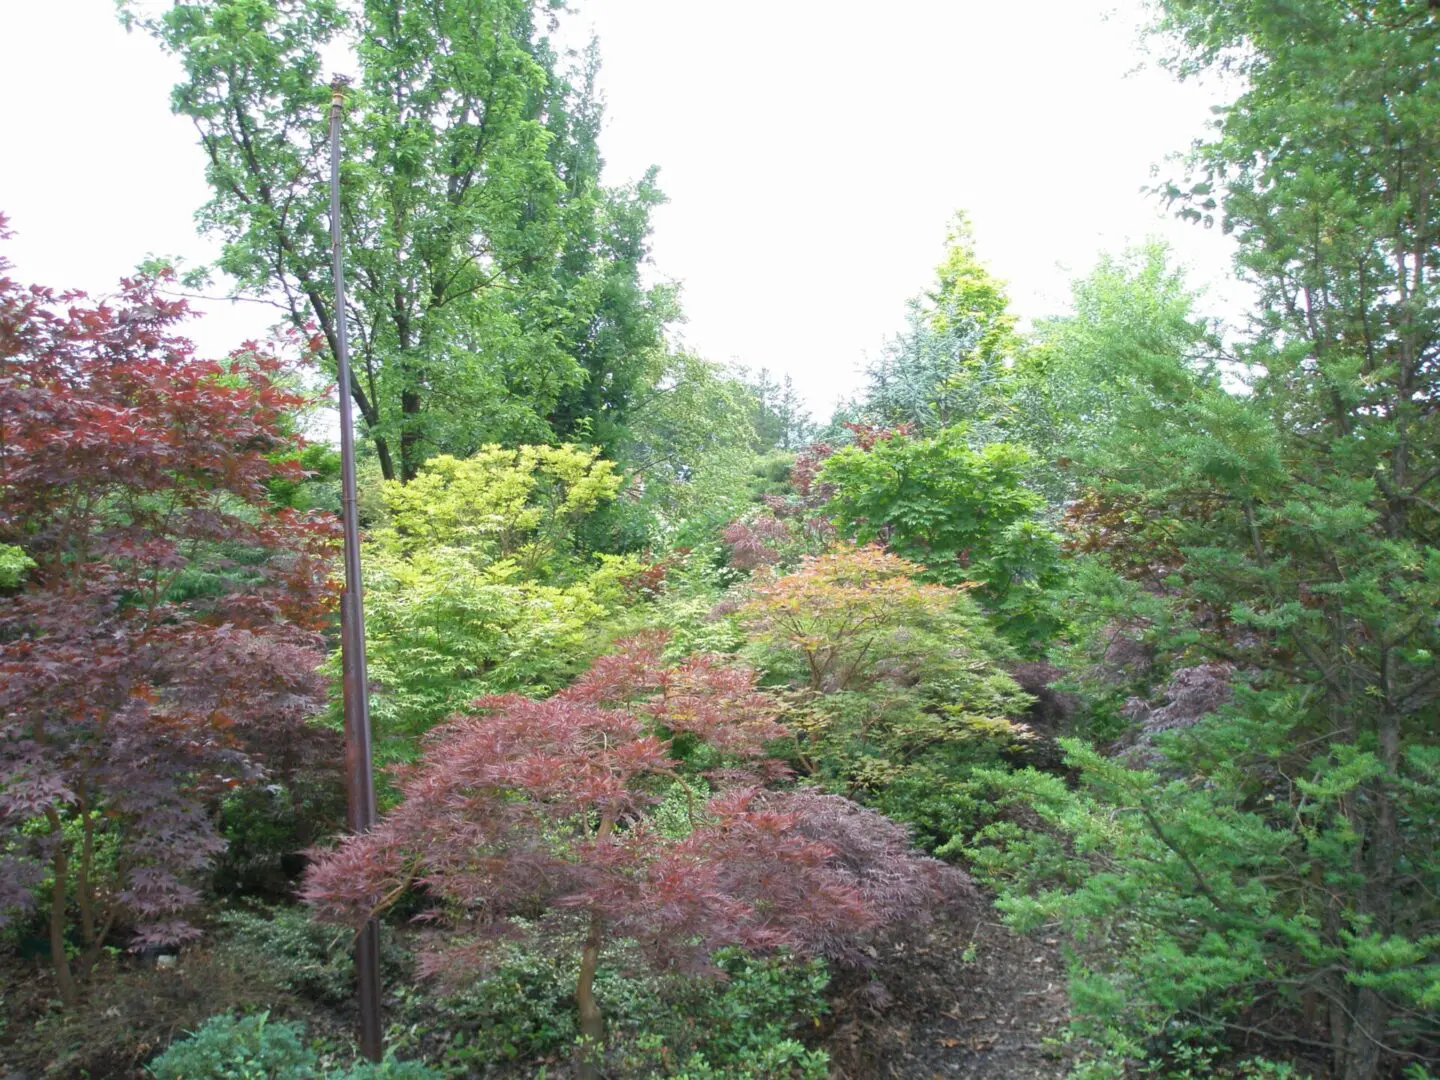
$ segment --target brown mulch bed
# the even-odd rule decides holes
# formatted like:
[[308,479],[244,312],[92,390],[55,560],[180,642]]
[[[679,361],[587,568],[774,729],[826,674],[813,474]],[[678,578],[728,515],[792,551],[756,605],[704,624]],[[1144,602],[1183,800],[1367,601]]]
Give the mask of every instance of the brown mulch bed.
[[1021,937],[1004,928],[988,903],[949,913],[904,941],[895,941],[878,949],[873,975],[892,999],[887,1004],[874,1004],[875,989],[859,978],[842,985],[832,1013],[838,1019],[822,1045],[833,1055],[835,1080],[932,1080],[955,1077],[1031,1080],[1066,1076],[1068,1057],[1057,1041],[1068,1020],[1064,965],[1057,939]]

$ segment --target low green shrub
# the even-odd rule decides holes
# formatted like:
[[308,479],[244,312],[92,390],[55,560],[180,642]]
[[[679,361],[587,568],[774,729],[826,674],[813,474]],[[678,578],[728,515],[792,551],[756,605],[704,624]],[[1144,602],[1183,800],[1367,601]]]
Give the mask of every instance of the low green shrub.
[[[716,955],[720,978],[646,975],[628,959],[623,945],[608,951],[597,979],[597,992],[608,1005],[607,1059],[617,1076],[660,1076],[706,1080],[785,1080],[825,1076],[825,1052],[808,1050],[793,1037],[801,1027],[814,1025],[827,1008],[824,993],[829,978],[824,963],[780,956],[761,960],[730,949]],[[532,943],[507,949],[487,977],[455,994],[437,995],[402,989],[387,1041],[400,1052],[427,1058],[461,1074],[478,1075],[504,1064],[568,1058],[579,1036],[573,1002],[576,962],[572,956],[547,952]]]
[[359,1062],[339,1070],[323,1070],[317,1053],[305,1043],[305,1028],[301,1023],[271,1020],[267,1012],[238,1018],[225,1013],[211,1018],[191,1036],[175,1043],[149,1065],[149,1072],[158,1080],[313,1080],[319,1076],[327,1080],[439,1080],[444,1075],[420,1063],[399,1061],[389,1054],[381,1063]]
[[672,1080],[824,1080],[829,1074],[829,1055],[823,1050],[810,1050],[796,1039],[784,1039],[765,1046],[751,1061],[718,1067],[703,1055],[696,1054],[686,1061],[679,1071],[670,1075]]
[[325,1074],[326,1080],[438,1080],[445,1074],[418,1062],[398,1060],[388,1055],[383,1061],[376,1063],[362,1061],[340,1071],[330,1071]]
[[[220,927],[219,947],[250,964],[264,967],[270,978],[295,994],[320,1002],[335,1003],[347,1001],[355,994],[356,979],[352,936],[348,931],[317,922],[309,916],[308,909],[279,907],[253,910],[237,909],[221,913],[216,920]],[[407,977],[411,966],[409,955],[390,934],[381,933],[381,974],[389,984]]]
[[240,1018],[225,1014],[213,1017],[190,1037],[175,1043],[149,1065],[149,1071],[158,1080],[308,1080],[318,1073],[317,1056],[304,1044],[304,1026],[293,1022],[271,1021],[267,1012]]

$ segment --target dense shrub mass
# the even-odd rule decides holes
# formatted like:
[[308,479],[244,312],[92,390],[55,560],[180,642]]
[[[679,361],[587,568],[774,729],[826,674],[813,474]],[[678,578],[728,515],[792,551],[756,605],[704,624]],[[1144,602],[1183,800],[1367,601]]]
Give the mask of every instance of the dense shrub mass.
[[[604,944],[615,937],[632,943],[656,969],[707,970],[719,947],[780,948],[841,960],[858,958],[857,938],[888,923],[914,918],[960,883],[954,871],[909,852],[907,833],[874,814],[830,796],[767,791],[762,786],[779,764],[763,758],[766,745],[787,734],[775,720],[780,703],[755,687],[755,672],[710,656],[695,656],[675,667],[662,666],[659,640],[627,640],[563,692],[539,701],[515,695],[477,700],[478,715],[456,718],[431,739],[424,761],[401,782],[401,803],[378,828],[322,856],[307,878],[304,894],[325,918],[357,924],[417,883],[446,903],[463,933],[421,964],[452,979],[482,968],[498,934],[520,926],[516,918],[539,915],[541,933],[574,936],[581,960],[575,992],[581,1037],[596,1050],[582,1054],[582,1072],[597,1073],[605,1032],[595,983]],[[648,812],[672,784],[692,792],[691,775],[715,792],[687,797],[684,819],[667,826]]]
[[[201,214],[240,293],[278,304],[290,322],[276,342],[201,361],[178,331],[185,314],[160,266],[103,301],[0,280],[0,1075],[131,1077],[570,1077],[819,1080],[871,1035],[910,1041],[900,1068],[929,1069],[934,1048],[1013,1060],[1021,998],[1051,999],[1003,958],[1070,975],[1035,1044],[1078,1076],[1390,1078],[1440,1075],[1440,365],[1440,96],[1437,5],[1400,0],[1155,0],[1155,33],[1180,77],[1225,70],[1234,97],[1162,195],[1185,217],[1221,226],[1259,303],[1243,333],[1211,322],[1160,244],[1107,256],[1074,286],[1069,311],[1022,328],[960,214],[934,281],[828,424],[812,422],[787,378],[714,364],[666,342],[674,291],[644,284],[654,180],[602,187],[595,52],[562,54],[544,36],[569,13],[510,0],[198,0],[161,11],[126,0],[122,11],[184,62],[173,105],[197,124],[215,197]],[[335,451],[302,438],[336,334],[316,165],[324,134],[321,56],[355,56],[341,228],[355,276],[355,404],[360,415],[365,610],[384,815],[370,833],[345,835],[339,779]],[[353,927],[381,918],[388,1058],[358,1063],[352,1041]],[[998,918],[1022,936],[980,957]]]
[[4,444],[0,459],[0,523],[10,583],[0,613],[0,924],[43,911],[59,993],[74,1004],[86,973],[117,940],[150,946],[175,944],[197,933],[187,916],[200,899],[199,879],[223,845],[209,807],[233,787],[269,776],[291,780],[319,766],[334,744],[305,726],[325,693],[316,669],[327,610],[334,521],[274,505],[267,484],[299,472],[293,418],[306,399],[287,387],[282,359],[250,346],[221,363],[198,360],[176,329],[186,307],[157,294],[153,281],[131,280],[114,300],[101,304],[0,278],[0,403]]

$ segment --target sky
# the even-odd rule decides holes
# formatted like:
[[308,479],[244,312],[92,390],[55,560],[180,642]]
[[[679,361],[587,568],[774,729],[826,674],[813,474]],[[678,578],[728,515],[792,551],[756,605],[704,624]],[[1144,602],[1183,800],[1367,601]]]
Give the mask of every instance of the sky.
[[[670,202],[654,215],[654,276],[680,283],[687,320],[678,330],[686,345],[708,357],[789,375],[819,418],[861,385],[863,365],[903,323],[906,299],[926,288],[942,253],[946,223],[957,208],[970,213],[981,257],[1010,285],[1013,307],[1026,320],[1065,311],[1070,282],[1105,252],[1157,235],[1168,239],[1221,312],[1243,294],[1227,276],[1231,245],[1222,235],[1174,220],[1143,187],[1180,171],[1168,158],[1202,134],[1222,87],[1176,83],[1141,51],[1139,0],[1032,0],[1022,5],[980,0],[889,0],[884,5],[802,0],[575,0],[566,39],[600,38],[607,120],[602,142],[608,183],[634,179],[654,163]],[[143,35],[119,28],[112,0],[0,0],[0,206],[18,235],[5,248],[19,279],[105,292],[149,253],[183,257],[193,264],[214,256],[214,244],[196,236],[192,214],[208,196],[194,130],[167,109],[178,66]],[[221,302],[196,304],[208,313],[191,333],[203,350],[217,354],[264,331],[273,309]]]

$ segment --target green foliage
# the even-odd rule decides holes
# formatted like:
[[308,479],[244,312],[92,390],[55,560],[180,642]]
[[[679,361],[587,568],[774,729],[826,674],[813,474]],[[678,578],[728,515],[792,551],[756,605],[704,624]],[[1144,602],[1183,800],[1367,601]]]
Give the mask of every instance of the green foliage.
[[642,284],[652,210],[662,201],[651,172],[632,186],[604,189],[596,140],[604,113],[594,87],[599,58],[592,48],[571,71],[543,35],[544,12],[518,0],[452,1],[421,14],[397,2],[207,0],[175,6],[157,15],[127,0],[121,17],[147,30],[185,66],[171,104],[199,129],[213,197],[200,213],[201,225],[225,244],[217,267],[234,280],[236,293],[274,300],[301,332],[314,322],[334,358],[334,305],[329,286],[325,187],[314,182],[314,165],[324,146],[329,90],[321,83],[322,57],[331,49],[353,56],[359,77],[348,93],[343,194],[356,376],[349,391],[386,478],[410,481],[433,450],[466,455],[483,443],[579,438],[613,447],[650,381],[664,323],[674,317],[673,289]]
[[416,737],[477,696],[514,690],[538,694],[557,689],[575,675],[595,645],[596,626],[633,597],[627,580],[643,568],[633,557],[606,556],[587,561],[575,547],[574,529],[618,493],[623,478],[593,448],[524,446],[512,449],[490,446],[465,461],[444,455],[431,460],[409,484],[387,483],[383,490],[387,516],[374,530],[366,551],[366,611],[369,672],[378,689],[372,705],[381,760],[408,760],[416,752]]
[[1040,321],[1017,359],[1009,388],[1014,407],[1007,426],[1009,437],[1031,449],[1038,457],[1032,477],[1054,503],[1074,496],[1090,455],[1138,401],[1162,403],[1188,370],[1207,371],[1219,346],[1194,311],[1199,296],[1186,285],[1183,273],[1172,266],[1170,251],[1156,240],[1116,256],[1104,255],[1091,273],[1073,283],[1070,315]]
[[[685,1013],[695,1017],[696,1049],[679,1075],[714,1076],[747,1080],[747,1070],[755,1079],[796,1076],[801,1080],[813,1080],[828,1073],[828,1059],[822,1050],[808,1050],[792,1035],[800,1025],[816,1023],[827,1010],[824,993],[830,979],[824,963],[817,960],[801,961],[785,958],[758,960],[737,950],[723,952],[714,959],[725,974],[725,981],[697,984],[694,988],[695,998],[678,1003]],[[702,1061],[713,1073],[700,1072]]]
[[318,1074],[317,1057],[304,1043],[304,1027],[299,1023],[270,1020],[267,1012],[238,1019],[228,1014],[213,1017],[190,1037],[177,1042],[150,1064],[149,1071],[158,1080],[308,1080]]
[[298,454],[289,453],[281,460],[294,461],[304,470],[304,477],[297,479],[277,477],[266,483],[271,501],[277,505],[299,510],[323,509],[339,513],[340,508],[339,485],[341,467],[340,456],[337,450],[322,442],[307,443]]
[[758,428],[762,407],[756,389],[746,384],[740,374],[685,352],[668,355],[653,391],[636,412],[623,456],[633,470],[635,506],[648,517],[645,543],[670,548],[695,548],[711,543],[720,529],[753,505],[761,495],[783,486],[793,453],[774,449]]
[[324,1080],[441,1080],[446,1074],[421,1063],[410,1061],[400,1061],[388,1054],[380,1063],[360,1061],[344,1069],[326,1071]]
[[[251,964],[263,965],[269,979],[288,991],[317,1002],[336,1004],[352,999],[356,985],[353,936],[349,931],[316,922],[305,908],[277,907],[255,911],[238,909],[222,912],[217,918],[219,940],[217,948]],[[393,934],[383,933],[380,959],[383,976],[390,982],[398,981],[410,973],[410,957],[395,943]]]
[[[288,782],[257,785],[230,793],[219,806],[219,826],[227,846],[216,862],[212,886],[217,893],[275,902],[289,899],[305,858],[300,854],[319,838],[342,828],[345,818],[345,791],[338,768],[327,768],[291,777]],[[308,737],[321,747],[328,742],[337,752],[340,748],[329,732],[314,730]]]
[[382,552],[410,557],[439,548],[459,549],[478,566],[510,561],[525,578],[562,576],[573,553],[571,546],[574,526],[602,503],[614,498],[623,482],[613,463],[600,458],[598,449],[523,445],[512,449],[490,444],[464,460],[447,455],[434,457],[410,483],[388,482],[382,491],[390,517],[375,538]]
[[[735,1080],[776,1080],[824,1075],[825,1054],[807,1049],[793,1037],[800,1028],[814,1025],[827,1009],[824,993],[829,980],[824,963],[783,957],[759,959],[728,949],[714,957],[725,979],[642,974],[624,942],[608,947],[598,975],[597,993],[608,1003],[608,1059],[621,1075],[691,1076]],[[476,1073],[508,1063],[569,1053],[579,1036],[573,1003],[577,958],[562,952],[550,952],[532,943],[505,947],[485,976],[449,996],[402,991],[400,1008],[388,1035],[389,1044],[408,1052],[425,1051],[450,1069]]]
[[945,257],[936,270],[936,284],[927,296],[933,306],[929,321],[934,330],[943,330],[954,323],[969,322],[976,329],[976,342],[971,363],[978,368],[995,371],[1017,347],[1016,318],[1009,311],[1009,300],[1004,284],[993,276],[978,257],[973,230],[968,215],[961,211],[955,214],[947,230]]
[[301,1023],[271,1020],[267,1012],[238,1018],[226,1013],[212,1018],[189,1037],[174,1043],[147,1067],[156,1080],[311,1080],[318,1077],[328,1080],[440,1080],[443,1074],[420,1063],[397,1061],[391,1052],[380,1063],[360,1062],[339,1070],[322,1069],[318,1054],[304,1042],[305,1029]]
[[638,627],[663,628],[668,634],[664,657],[676,661],[693,653],[729,654],[739,650],[744,641],[744,635],[726,598],[743,575],[725,565],[718,545],[711,544],[673,557],[665,565],[665,576],[652,605],[635,614]]
[[811,440],[816,428],[789,374],[777,381],[767,369],[762,367],[752,376],[742,368],[739,373],[749,393],[752,405],[753,424],[758,448],[763,451],[781,450],[794,452],[803,449]]
[[783,1080],[823,1080],[830,1075],[830,1063],[828,1055],[823,1049],[810,1050],[797,1040],[784,1039],[760,1047],[739,1066],[716,1066],[704,1055],[696,1054],[685,1061],[678,1072],[667,1074],[678,1080]]
[[1044,500],[1025,483],[1032,459],[1021,447],[1000,442],[972,450],[962,428],[948,428],[924,439],[903,434],[878,440],[870,449],[848,446],[827,459],[818,479],[835,487],[828,509],[844,534],[863,544],[883,539],[896,554],[924,565],[933,579],[949,584],[972,582],[980,586],[977,593],[1006,636],[1026,650],[1041,650],[1062,624],[1051,591],[1061,579],[1058,538],[1039,518]]
[[1013,718],[1022,714],[1029,700],[1000,665],[1011,653],[962,590],[915,580],[922,568],[876,548],[841,548],[822,556],[806,558],[795,573],[756,583],[738,618],[750,637],[745,654],[772,678],[786,681],[797,692],[787,724],[795,734],[797,763],[836,790],[869,800],[887,813],[918,827],[925,843],[942,843],[969,817],[962,783],[975,766],[994,763],[1007,753],[1022,752],[1033,735]]
[[421,551],[404,560],[381,553],[371,560],[366,602],[370,676],[378,688],[371,707],[385,755],[400,754],[418,736],[465,703],[483,694],[516,690],[533,693],[556,689],[578,672],[597,623],[609,610],[585,582],[558,588],[515,579],[513,568],[479,566],[465,553],[450,547]]
[[[62,845],[67,859],[78,863],[87,850],[88,882],[91,887],[109,891],[121,887],[119,875],[121,867],[120,838],[115,831],[107,827],[105,816],[101,811],[91,811],[84,817],[73,811],[60,816],[61,829],[52,842]],[[35,900],[35,912],[45,912],[44,901],[50,896],[54,885],[52,864],[36,862],[34,878],[27,890]],[[15,919],[16,907],[2,912],[12,917],[0,930],[0,942],[14,944],[35,928],[38,914],[26,919]],[[50,836],[53,830],[45,817],[26,818],[17,831],[17,837],[37,838]],[[77,906],[83,890],[76,876],[67,876],[65,883],[65,900],[67,907]],[[21,842],[0,843],[0,856],[20,857]]]
[[944,262],[936,270],[936,283],[925,296],[909,302],[905,329],[887,344],[881,358],[867,370],[868,383],[862,400],[840,411],[832,421],[826,438],[838,435],[837,421],[862,421],[887,426],[906,426],[926,434],[964,421],[970,423],[984,443],[1000,438],[998,425],[1006,415],[1007,362],[1019,343],[1004,284],[993,277],[977,256],[970,222],[964,213],[957,213],[948,230]]
[[[1357,831],[1335,823],[1337,813],[1380,770],[1374,755],[1349,753],[1315,757],[1282,816],[1273,795],[1257,797],[1253,773],[1229,763],[1244,749],[1279,762],[1297,735],[1280,720],[1280,702],[1251,699],[1245,704],[1272,712],[1261,722],[1217,718],[1165,743],[1166,755],[1194,781],[1128,766],[1100,755],[1083,743],[1066,741],[1067,762],[1081,777],[1078,789],[1034,771],[980,773],[984,796],[994,807],[1023,806],[1039,816],[1045,828],[1026,830],[1005,818],[989,826],[965,849],[982,877],[1001,888],[1000,908],[1018,929],[1061,925],[1073,938],[1071,992],[1076,1032],[1122,1056],[1137,1056],[1181,1019],[1216,1035],[1239,1023],[1261,996],[1299,1011],[1306,996],[1327,992],[1328,972],[1343,971],[1346,984],[1380,991],[1417,1025],[1440,997],[1439,936],[1384,933],[1355,906],[1329,914],[1308,892],[1358,888],[1354,867],[1364,851]],[[1426,816],[1440,810],[1432,791],[1413,805]],[[1407,1027],[1392,1021],[1398,1037]]]
[[27,571],[37,564],[18,546],[7,544],[0,544],[0,588],[13,588],[19,585]]

